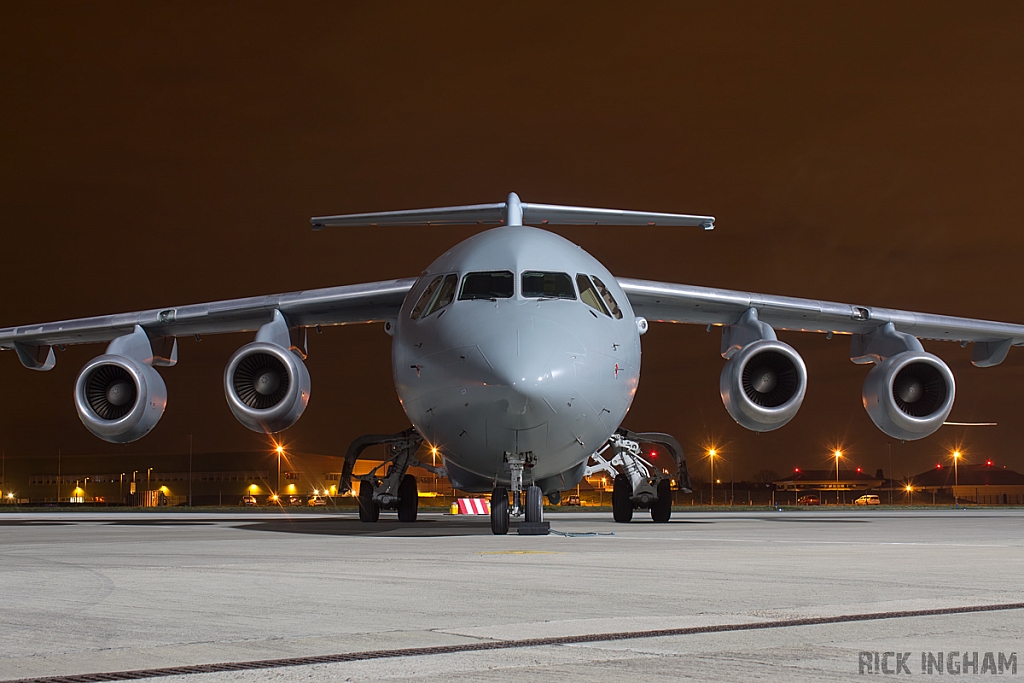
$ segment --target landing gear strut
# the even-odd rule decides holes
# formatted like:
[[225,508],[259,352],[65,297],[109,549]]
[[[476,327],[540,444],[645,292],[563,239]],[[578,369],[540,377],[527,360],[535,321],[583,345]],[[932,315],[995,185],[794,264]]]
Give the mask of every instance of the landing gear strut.
[[[444,469],[419,462],[415,455],[423,440],[414,428],[399,433],[388,435],[369,435],[355,439],[347,451],[339,488],[344,492],[351,490],[352,469],[360,453],[372,445],[387,444],[388,458],[382,464],[369,473],[360,477],[358,491],[359,517],[362,522],[378,522],[381,509],[397,511],[399,522],[414,522],[418,513],[418,490],[416,478],[408,473],[409,467],[420,467],[441,476],[445,475]],[[383,478],[378,473],[383,466],[388,468]]]
[[[508,533],[510,517],[524,517],[527,524],[543,524],[543,493],[538,485],[523,486],[523,475],[525,469],[533,466],[534,458],[533,453],[520,453],[514,454],[506,453],[505,459],[510,471],[510,487],[497,486],[493,489],[491,501],[491,530],[494,535],[504,535]],[[548,533],[546,529],[532,532],[534,533]],[[524,533],[522,525],[519,532]]]
[[[613,518],[616,522],[627,523],[632,520],[634,509],[649,509],[653,522],[664,523],[670,520],[672,503],[672,482],[669,475],[642,457],[640,443],[653,443],[664,447],[672,456],[676,465],[677,490],[690,492],[690,482],[684,454],[678,441],[668,434],[656,433],[635,433],[620,428],[591,458],[592,464],[585,469],[585,477],[600,471],[606,472],[614,477],[612,500]],[[607,457],[610,450],[612,457]]]

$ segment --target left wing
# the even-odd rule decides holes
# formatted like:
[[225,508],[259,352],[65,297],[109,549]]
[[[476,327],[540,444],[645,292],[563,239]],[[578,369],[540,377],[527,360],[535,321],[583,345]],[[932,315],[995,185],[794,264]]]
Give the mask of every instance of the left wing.
[[974,343],[972,362],[978,366],[996,365],[1004,359],[1009,346],[1024,346],[1024,325],[798,298],[644,280],[618,278],[618,282],[627,296],[635,312],[651,321],[726,326],[739,324],[743,315],[753,308],[758,320],[780,330],[859,335],[870,335],[890,323],[896,331],[921,339]]
[[53,367],[52,346],[105,342],[130,335],[139,327],[152,340],[194,335],[254,331],[275,320],[275,311],[280,311],[289,327],[298,328],[376,322],[397,316],[406,295],[416,279],[402,279],[220,301],[0,329],[0,349],[17,351],[24,365],[33,369],[47,370]]

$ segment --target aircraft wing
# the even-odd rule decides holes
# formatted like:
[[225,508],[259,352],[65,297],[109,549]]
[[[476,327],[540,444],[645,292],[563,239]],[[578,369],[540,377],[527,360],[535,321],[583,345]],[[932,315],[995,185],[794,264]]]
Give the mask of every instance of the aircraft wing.
[[139,325],[150,338],[171,338],[194,335],[254,331],[273,319],[277,310],[283,314],[290,327],[329,326],[383,321],[396,315],[415,280],[410,278],[211,302],[0,329],[0,350],[16,350],[24,365],[36,369],[50,369],[45,359],[52,353],[50,346],[105,342],[132,333]]
[[628,298],[636,314],[654,322],[671,322],[721,326],[736,325],[747,311],[754,308],[758,320],[778,330],[786,330],[859,335],[868,335],[889,323],[898,331],[923,339],[974,343],[972,362],[979,366],[995,365],[1003,360],[1010,346],[1024,346],[1024,325],[1014,324],[841,303],[642,280],[619,278],[618,282]]

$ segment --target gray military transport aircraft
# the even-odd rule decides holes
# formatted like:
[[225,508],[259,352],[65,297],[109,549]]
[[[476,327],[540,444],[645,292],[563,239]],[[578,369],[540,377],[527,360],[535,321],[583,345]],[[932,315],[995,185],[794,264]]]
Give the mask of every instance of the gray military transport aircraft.
[[[514,192],[502,203],[417,210],[314,217],[312,227],[495,224],[499,226],[468,238],[435,260],[419,277],[0,329],[0,349],[14,350],[25,368],[45,371],[54,367],[53,346],[107,342],[106,352],[87,363],[76,378],[74,406],[87,430],[113,444],[135,441],[152,430],[164,412],[168,394],[157,367],[176,364],[178,336],[255,331],[255,339],[232,355],[223,376],[229,409],[242,424],[257,432],[276,433],[296,423],[310,399],[310,377],[305,366],[307,328],[379,321],[392,338],[393,375],[399,399],[413,427],[398,434],[368,435],[355,440],[346,453],[341,490],[350,490],[353,466],[364,449],[377,443],[388,446],[386,467],[359,478],[360,519],[376,522],[381,509],[397,509],[399,520],[414,521],[418,503],[416,479],[406,472],[414,464],[448,477],[456,489],[492,493],[491,527],[494,534],[508,533],[510,515],[541,523],[545,494],[554,503],[589,472],[604,470],[614,475],[613,514],[616,521],[630,521],[635,509],[649,509],[654,521],[669,520],[672,494],[670,476],[643,459],[640,443],[662,444],[676,459],[678,488],[689,488],[685,459],[677,441],[668,434],[630,432],[620,428],[639,384],[642,336],[651,320],[722,327],[720,392],[728,413],[743,427],[760,432],[780,428],[795,416],[805,395],[807,376],[800,354],[776,338],[776,329],[852,335],[851,361],[874,364],[863,386],[863,405],[878,428],[893,438],[912,441],[934,433],[948,416],[954,400],[954,377],[942,359],[924,351],[919,338],[973,343],[972,363],[982,367],[1000,364],[1011,346],[1024,345],[1024,326],[871,307],[615,277],[579,246],[533,225],[691,226],[713,229],[714,217],[522,203]],[[416,460],[421,445],[442,456],[442,468]]]

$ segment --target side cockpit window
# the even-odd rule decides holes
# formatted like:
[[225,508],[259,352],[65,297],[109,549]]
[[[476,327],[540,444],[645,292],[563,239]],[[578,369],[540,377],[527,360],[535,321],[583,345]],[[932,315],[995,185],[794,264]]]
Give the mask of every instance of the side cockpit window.
[[603,300],[612,316],[616,319],[622,319],[623,315],[615,299],[605,284],[596,276],[592,276],[593,281],[596,286]]
[[576,296],[571,279],[567,273],[528,271],[522,274],[522,297],[527,298],[543,298],[576,300]]
[[437,290],[442,280],[442,275],[433,279],[421,295],[411,313],[411,318],[415,320],[420,318],[423,312],[432,299]]
[[511,298],[514,293],[514,278],[511,271],[490,271],[488,272],[475,272],[469,273],[464,277],[459,297],[459,301],[468,300]]
[[433,279],[421,295],[413,309],[410,317],[414,320],[426,317],[450,304],[453,300],[459,276],[452,274],[445,276],[438,276]]
[[452,303],[457,288],[458,276],[454,274],[445,276],[437,295],[427,308],[424,314],[424,318]]
[[581,274],[576,275],[576,281],[580,294],[580,299],[586,304],[597,311],[607,316],[610,315],[604,304],[600,295],[587,275]]

